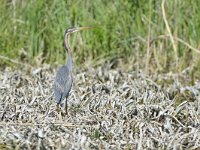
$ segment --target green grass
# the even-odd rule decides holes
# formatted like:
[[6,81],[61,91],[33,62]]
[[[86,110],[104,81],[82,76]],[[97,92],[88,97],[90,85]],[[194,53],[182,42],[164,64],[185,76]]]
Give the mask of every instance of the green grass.
[[[174,46],[178,49],[176,52],[169,37],[161,38],[157,37],[161,35],[168,35],[162,12],[161,1],[152,0],[148,1],[142,0],[121,0],[115,1],[97,0],[93,1],[81,0],[68,0],[62,1],[56,0],[52,1],[44,0],[45,1],[35,0],[28,1],[24,0],[1,0],[0,11],[1,15],[0,20],[0,55],[15,59],[21,62],[26,62],[32,64],[36,64],[40,58],[42,63],[49,63],[53,64],[56,62],[61,63],[65,63],[65,52],[63,46],[63,36],[64,32],[67,27],[87,26],[94,26],[99,28],[78,33],[70,38],[71,49],[73,49],[73,57],[76,64],[80,64],[86,61],[91,61],[96,64],[100,60],[109,60],[115,58],[122,58],[134,68],[146,68],[147,71],[159,72],[180,71],[188,67],[194,68],[198,72],[200,71],[199,62],[200,64],[199,54],[195,52],[183,44],[175,40]],[[200,38],[200,8],[200,1],[185,1],[175,0],[165,2],[165,7],[166,19],[169,25],[172,35],[181,39],[196,48],[199,48]],[[3,60],[0,64],[6,64],[7,61]]]

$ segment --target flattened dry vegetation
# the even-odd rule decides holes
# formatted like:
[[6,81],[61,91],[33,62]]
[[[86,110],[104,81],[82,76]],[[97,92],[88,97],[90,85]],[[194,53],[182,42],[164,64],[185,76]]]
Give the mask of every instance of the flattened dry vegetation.
[[[74,71],[74,82],[72,90],[68,99],[69,109],[67,116],[63,116],[61,112],[55,111],[56,107],[52,92],[52,87],[55,71],[47,67],[36,69],[30,73],[25,73],[22,71],[13,71],[6,69],[0,72],[0,133],[0,149],[70,149],[134,149],[139,148],[148,149],[173,149],[187,149],[189,148],[194,149],[200,147],[200,106],[200,83],[196,81],[193,87],[179,81],[180,75],[172,75],[168,74],[157,76],[148,76],[142,73],[134,72],[125,73],[117,69],[113,70],[106,66],[95,69]],[[182,74],[181,77],[187,79],[187,75]]]

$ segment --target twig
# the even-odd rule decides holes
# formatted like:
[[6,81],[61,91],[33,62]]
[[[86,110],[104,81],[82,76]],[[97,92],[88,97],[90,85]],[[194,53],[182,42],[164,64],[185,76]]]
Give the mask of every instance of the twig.
[[1,126],[13,125],[24,126],[42,126],[46,125],[44,126],[48,125],[52,125],[50,124],[57,126],[61,125],[67,127],[76,127],[81,125],[77,125],[63,122],[59,122],[49,123],[40,123],[42,124],[38,123],[16,123],[18,122],[11,123],[1,122],[0,125]]
[[175,121],[183,127],[185,128],[187,127],[183,125],[177,118],[172,115],[167,114],[169,115],[168,116],[175,120]]
[[[183,40],[177,37],[173,36],[173,40],[174,39],[183,44],[192,50],[200,54],[200,50],[196,48],[195,48]],[[157,37],[152,40],[151,40],[150,44],[152,44],[155,40],[164,38],[168,37],[167,38],[171,36],[169,35],[161,35]]]
[[32,68],[33,67],[24,63],[21,63],[16,60],[11,59],[5,56],[0,55],[0,59],[3,59],[9,61],[18,65],[25,66],[28,68]]

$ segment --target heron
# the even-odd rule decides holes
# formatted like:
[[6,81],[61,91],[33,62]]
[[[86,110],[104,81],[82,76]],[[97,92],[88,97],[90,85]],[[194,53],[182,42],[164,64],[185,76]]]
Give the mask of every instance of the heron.
[[57,103],[57,110],[62,103],[64,103],[63,102],[65,98],[65,111],[67,115],[67,99],[69,95],[69,93],[71,89],[73,81],[72,72],[72,58],[68,41],[69,35],[72,33],[79,32],[77,31],[93,28],[91,27],[79,27],[75,28],[70,28],[66,29],[64,36],[64,47],[68,56],[67,59],[66,64],[61,67],[57,72],[53,88],[54,89],[54,93],[55,99]]

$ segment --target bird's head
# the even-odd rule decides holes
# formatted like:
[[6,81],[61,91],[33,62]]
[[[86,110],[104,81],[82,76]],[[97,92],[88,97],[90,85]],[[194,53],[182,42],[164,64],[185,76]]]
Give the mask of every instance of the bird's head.
[[70,28],[66,29],[64,37],[64,44],[65,48],[69,53],[69,48],[70,50],[68,43],[68,36],[69,34],[77,32],[82,30],[94,28],[92,27],[77,27],[75,28]]
[[78,27],[74,28],[68,28],[65,33],[74,33],[82,30],[94,28],[92,27]]

